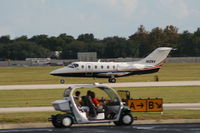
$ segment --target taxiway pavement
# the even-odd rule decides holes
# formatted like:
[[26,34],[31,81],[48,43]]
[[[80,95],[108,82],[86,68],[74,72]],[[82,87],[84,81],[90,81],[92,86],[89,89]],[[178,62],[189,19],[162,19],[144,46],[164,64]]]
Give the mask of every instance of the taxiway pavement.
[[86,126],[74,126],[76,127],[58,129],[54,128],[32,128],[10,129],[6,129],[0,130],[0,133],[43,133],[67,133],[65,132],[72,133],[86,133],[90,132],[95,133],[136,133],[170,133],[199,133],[200,131],[200,123],[188,123],[186,124],[146,124],[136,125],[134,124],[130,126],[122,126],[104,125]]
[[[151,82],[131,82],[115,83],[102,83],[107,86],[116,88],[119,87],[147,87],[164,86],[200,86],[200,82],[199,80],[197,81],[167,81]],[[10,90],[27,89],[50,89],[67,88],[68,86],[75,85],[82,85],[80,84],[39,84],[35,85],[2,85],[0,86],[0,90]]]

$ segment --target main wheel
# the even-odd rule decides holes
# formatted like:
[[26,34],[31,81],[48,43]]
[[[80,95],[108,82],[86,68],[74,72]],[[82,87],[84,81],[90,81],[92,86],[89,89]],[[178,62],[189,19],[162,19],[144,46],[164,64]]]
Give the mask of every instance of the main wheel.
[[110,78],[108,79],[109,83],[116,83],[116,79],[114,78]]
[[134,119],[132,115],[130,114],[125,114],[121,116],[120,121],[122,125],[131,125],[132,124]]
[[64,118],[63,116],[62,123],[63,127],[71,127],[71,126],[73,122],[71,117],[67,116],[65,116]]

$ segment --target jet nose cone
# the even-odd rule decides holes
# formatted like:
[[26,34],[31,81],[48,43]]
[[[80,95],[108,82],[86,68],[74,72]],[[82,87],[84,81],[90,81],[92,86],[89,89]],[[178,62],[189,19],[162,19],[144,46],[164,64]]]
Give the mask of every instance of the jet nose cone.
[[65,68],[60,68],[52,71],[51,73],[50,71],[50,75],[59,76],[63,76],[68,72],[66,68],[64,67]]
[[53,71],[52,71],[48,74],[53,75],[56,73]]
[[57,69],[52,71],[51,70],[50,75],[58,76],[62,73],[61,69]]
[[56,70],[51,71],[49,74],[52,75],[56,75],[57,74]]

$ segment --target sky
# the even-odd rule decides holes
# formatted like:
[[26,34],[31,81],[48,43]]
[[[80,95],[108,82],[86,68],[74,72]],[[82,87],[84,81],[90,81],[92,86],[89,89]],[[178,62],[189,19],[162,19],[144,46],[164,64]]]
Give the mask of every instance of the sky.
[[63,33],[74,36],[76,38],[79,34],[92,33],[97,38],[101,39],[107,37],[114,36],[125,37],[127,38],[131,35],[135,33],[140,25],[144,25],[145,29],[149,31],[156,27],[164,28],[168,25],[173,25],[179,28],[179,32],[183,32],[185,30],[192,32],[196,31],[199,26],[200,28],[200,0],[0,0],[0,36],[5,35],[9,35],[13,38],[19,37],[26,34],[29,38],[35,35],[45,34],[49,36],[57,36]]

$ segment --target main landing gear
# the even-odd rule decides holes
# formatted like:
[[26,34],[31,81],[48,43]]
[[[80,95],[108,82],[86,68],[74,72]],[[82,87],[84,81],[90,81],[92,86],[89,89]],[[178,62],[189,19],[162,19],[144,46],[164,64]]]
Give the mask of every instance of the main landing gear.
[[108,79],[108,82],[111,83],[116,83],[116,78],[112,77]]

